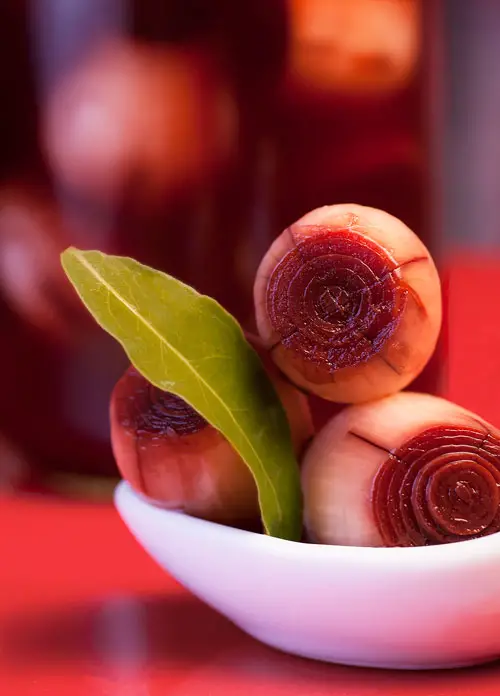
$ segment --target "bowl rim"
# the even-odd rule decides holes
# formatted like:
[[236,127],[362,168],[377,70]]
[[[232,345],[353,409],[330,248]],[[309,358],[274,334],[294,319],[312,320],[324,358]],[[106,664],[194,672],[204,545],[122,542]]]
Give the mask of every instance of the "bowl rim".
[[315,560],[322,561],[329,560],[336,563],[347,562],[354,562],[365,565],[382,564],[389,566],[397,566],[399,572],[407,568],[414,571],[416,566],[421,569],[425,569],[424,561],[432,564],[433,569],[455,566],[469,565],[473,561],[483,561],[495,556],[500,557],[500,531],[483,537],[445,544],[416,547],[367,547],[323,544],[288,540],[237,528],[191,516],[180,510],[167,509],[134,490],[127,481],[123,480],[115,487],[114,498],[115,506],[127,525],[129,517],[127,513],[132,507],[139,514],[146,514],[157,522],[163,518],[176,517],[191,528],[235,539],[239,537],[243,543],[262,546],[266,551],[281,555],[304,554]]

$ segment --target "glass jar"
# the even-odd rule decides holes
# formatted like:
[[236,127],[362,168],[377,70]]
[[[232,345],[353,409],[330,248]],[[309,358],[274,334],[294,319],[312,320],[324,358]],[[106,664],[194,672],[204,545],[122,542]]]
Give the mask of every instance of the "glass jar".
[[[69,244],[130,256],[171,273],[217,299],[249,329],[253,328],[251,289],[256,267],[272,240],[289,224],[313,207],[338,202],[356,202],[382,208],[405,220],[434,251],[435,239],[426,199],[428,146],[424,3],[417,0],[195,0],[73,0],[39,0],[35,2],[11,0],[0,8],[0,83],[4,97],[0,171],[0,349],[4,373],[0,402],[1,433],[19,461],[13,481],[56,481],[61,474],[116,476],[109,443],[108,402],[111,389],[127,362],[115,342],[95,326],[78,303],[59,266],[59,253]],[[435,391],[438,372],[437,358],[417,381],[420,389]],[[314,403],[319,423],[332,411],[331,407]]]

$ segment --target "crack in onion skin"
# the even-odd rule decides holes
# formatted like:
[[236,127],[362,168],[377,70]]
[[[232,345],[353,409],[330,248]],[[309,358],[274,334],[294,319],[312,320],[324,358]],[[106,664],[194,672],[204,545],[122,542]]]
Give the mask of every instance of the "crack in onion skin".
[[337,204],[312,210],[290,226],[275,239],[262,259],[256,274],[254,289],[255,318],[258,330],[275,363],[291,382],[309,393],[337,403],[361,403],[391,395],[405,388],[426,366],[436,346],[442,322],[440,279],[433,260],[424,244],[402,221],[383,211],[354,204]]
[[366,547],[431,545],[464,540],[499,531],[500,431],[476,414],[448,400],[427,394],[403,391],[384,398],[346,407],[330,419],[315,436],[302,461],[301,473],[304,498],[304,522],[308,538],[316,543]]
[[392,453],[380,468],[374,480],[372,491],[372,506],[375,521],[385,546],[417,546],[455,542],[491,534],[500,531],[500,439],[486,430],[443,425],[429,428],[412,438]]
[[397,265],[381,246],[348,229],[334,230],[318,227],[314,235],[302,240],[279,261],[270,277],[267,290],[267,309],[272,326],[280,337],[280,343],[305,360],[314,363],[332,375],[339,369],[355,366],[379,353],[386,341],[394,334],[407,302],[408,290],[399,278]]

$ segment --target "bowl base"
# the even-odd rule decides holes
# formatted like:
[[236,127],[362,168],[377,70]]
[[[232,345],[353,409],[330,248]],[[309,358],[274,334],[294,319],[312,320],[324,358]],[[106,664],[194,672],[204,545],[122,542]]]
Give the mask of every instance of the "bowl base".
[[495,662],[500,660],[500,654],[479,656],[459,661],[436,662],[430,661],[421,662],[417,660],[413,662],[400,661],[396,660],[392,661],[382,658],[378,660],[368,660],[336,656],[331,657],[315,655],[306,651],[283,645],[279,640],[260,634],[258,630],[248,629],[240,625],[238,627],[253,638],[266,645],[283,653],[297,656],[301,658],[339,665],[371,669],[397,670],[404,671],[428,671],[458,669],[468,668]]

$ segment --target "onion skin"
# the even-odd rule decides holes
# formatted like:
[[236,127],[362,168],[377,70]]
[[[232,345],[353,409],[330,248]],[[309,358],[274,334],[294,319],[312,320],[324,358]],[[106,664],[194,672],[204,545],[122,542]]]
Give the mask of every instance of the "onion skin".
[[116,384],[110,403],[111,437],[114,456],[121,473],[134,489],[168,508],[184,510],[186,513],[215,521],[242,520],[258,517],[259,512],[256,486],[250,471],[223,436],[206,422],[185,402],[152,386],[131,366]]
[[322,207],[310,212],[281,234],[272,245],[260,264],[254,287],[254,299],[258,331],[275,362],[293,383],[310,392],[331,401],[346,403],[362,402],[389,395],[407,386],[425,367],[435,348],[441,325],[441,294],[438,273],[426,247],[403,223],[385,212],[352,204]]
[[[117,383],[112,393],[110,405],[111,437],[113,452],[120,472],[135,490],[169,508],[182,510],[191,515],[214,521],[245,525],[259,518],[257,489],[251,472],[227,440],[182,399],[156,388],[131,366]],[[295,450],[298,458],[312,436],[312,421],[306,396],[284,380],[271,362],[271,378],[287,412]],[[266,354],[258,350],[266,365]],[[251,340],[256,348],[259,341]]]
[[260,357],[262,363],[268,375],[271,380],[285,410],[290,428],[292,441],[296,455],[300,459],[306,447],[314,436],[314,425],[308,397],[296,388],[278,369],[274,363],[270,354],[259,337],[246,331],[246,338]]
[[407,392],[395,395],[382,400],[348,408],[330,421],[316,437],[305,455],[302,472],[305,503],[305,523],[309,538],[320,543],[362,546],[421,546],[455,542],[491,534],[500,530],[500,431],[471,412],[440,398]]

